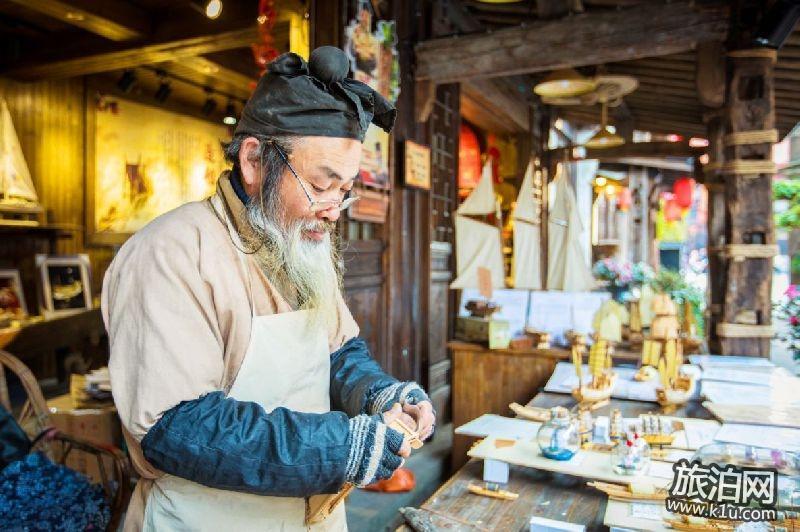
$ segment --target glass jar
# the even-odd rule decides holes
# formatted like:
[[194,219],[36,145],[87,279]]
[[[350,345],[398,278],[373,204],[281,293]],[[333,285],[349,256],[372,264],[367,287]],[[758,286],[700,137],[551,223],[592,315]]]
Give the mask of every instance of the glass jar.
[[636,475],[641,474],[648,469],[650,462],[650,446],[643,438],[639,437],[637,433],[627,434],[614,448],[611,455],[612,465],[614,472],[620,475]]
[[550,420],[542,424],[537,434],[537,442],[543,456],[550,459],[562,461],[570,460],[578,450],[580,442],[578,422],[570,416],[569,411],[563,407],[553,407],[551,411]]

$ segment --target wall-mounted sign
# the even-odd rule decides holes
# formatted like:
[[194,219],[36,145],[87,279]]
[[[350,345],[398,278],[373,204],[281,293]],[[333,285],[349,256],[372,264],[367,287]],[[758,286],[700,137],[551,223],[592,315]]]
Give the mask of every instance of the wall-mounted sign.
[[430,148],[407,140],[405,143],[405,185],[423,189],[430,190],[431,182]]

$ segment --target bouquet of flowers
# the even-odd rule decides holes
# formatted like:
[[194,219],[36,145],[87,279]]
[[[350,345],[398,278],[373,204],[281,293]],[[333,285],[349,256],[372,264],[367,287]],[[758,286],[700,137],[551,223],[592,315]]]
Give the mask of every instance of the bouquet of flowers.
[[653,269],[645,262],[637,262],[632,267],[632,283],[635,285],[641,286],[650,282],[655,276]]
[[776,316],[788,322],[788,330],[778,336],[782,341],[786,342],[793,355],[793,359],[796,363],[800,361],[800,287],[797,285],[790,285],[784,294],[783,300],[775,306],[775,312]]
[[594,264],[592,272],[595,277],[600,280],[607,281],[610,286],[620,288],[629,286],[633,281],[633,270],[631,264],[627,262],[623,263],[617,262],[610,258],[606,258],[598,261]]

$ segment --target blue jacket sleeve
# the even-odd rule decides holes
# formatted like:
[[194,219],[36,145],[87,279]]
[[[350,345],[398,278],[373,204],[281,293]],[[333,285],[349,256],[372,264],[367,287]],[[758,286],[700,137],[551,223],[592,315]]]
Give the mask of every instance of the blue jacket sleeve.
[[357,337],[349,340],[338,350],[330,355],[330,387],[331,409],[344,412],[350,416],[377,413],[369,411],[368,399],[376,391],[399,382],[398,380],[385,373],[371,355],[368,346],[362,338]]
[[226,398],[222,392],[213,392],[195,400],[183,402],[164,413],[162,417],[147,433],[141,442],[144,457],[160,470],[210,487],[266,495],[303,497],[321,493],[336,493],[344,482],[349,449],[348,439],[349,429],[347,416],[339,411],[322,414],[299,413],[280,407],[267,414],[259,404]]

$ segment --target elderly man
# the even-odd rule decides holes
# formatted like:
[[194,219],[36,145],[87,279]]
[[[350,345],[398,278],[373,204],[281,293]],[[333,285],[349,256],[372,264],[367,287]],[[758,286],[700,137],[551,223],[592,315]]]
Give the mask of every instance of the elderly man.
[[[334,228],[336,220],[355,198],[349,197],[359,166],[362,140],[370,122],[390,131],[396,110],[370,87],[348,78],[349,61],[341,50],[327,46],[313,51],[308,64],[295,54],[284,54],[271,64],[244,109],[231,143],[225,148],[234,168],[219,178],[217,194],[205,201],[190,203],[161,216],[133,236],[118,252],[105,277],[102,306],[111,346],[110,370],[114,396],[134,465],[141,476],[128,511],[126,530],[303,530],[308,496],[336,492],[346,483],[362,485],[390,477],[410,451],[408,441],[386,425],[401,416],[419,430],[424,440],[433,431],[434,412],[424,391],[413,382],[400,382],[384,373],[370,355],[343,300]],[[342,504],[315,529],[346,529]]]

